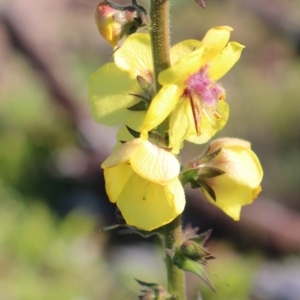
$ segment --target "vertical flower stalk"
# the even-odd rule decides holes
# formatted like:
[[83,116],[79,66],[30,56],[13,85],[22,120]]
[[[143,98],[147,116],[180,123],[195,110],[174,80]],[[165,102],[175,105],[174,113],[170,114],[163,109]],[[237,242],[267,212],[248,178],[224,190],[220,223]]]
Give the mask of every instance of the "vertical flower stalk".
[[[170,67],[170,46],[169,23],[169,0],[152,0],[150,14],[152,25],[151,36],[153,60],[153,64],[155,88],[155,92],[157,93],[161,86],[158,81],[158,76],[160,72]],[[174,295],[175,299],[186,300],[185,276],[184,271],[175,266],[170,256],[166,253],[166,262],[168,282],[168,292]],[[166,249],[174,249],[176,245],[180,244],[182,241],[182,226],[181,217],[180,215],[170,223],[164,226],[162,231],[164,236],[165,245]]]
[[151,34],[152,49],[154,64],[154,72],[156,92],[160,89],[160,85],[158,81],[158,74],[162,71],[166,69],[170,66],[170,57],[169,53],[170,45],[169,20],[169,0],[152,0],[151,5],[150,14],[152,27]]

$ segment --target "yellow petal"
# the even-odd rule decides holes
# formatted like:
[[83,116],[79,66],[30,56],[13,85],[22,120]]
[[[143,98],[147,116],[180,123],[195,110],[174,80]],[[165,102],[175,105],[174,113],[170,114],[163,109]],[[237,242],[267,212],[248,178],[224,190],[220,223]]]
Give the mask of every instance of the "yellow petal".
[[110,45],[114,47],[118,44],[122,30],[122,24],[119,23],[115,21],[115,14],[119,14],[117,10],[111,7],[106,3],[102,1],[97,7],[95,11],[95,19],[97,27],[100,33],[103,37]]
[[202,189],[204,196],[212,203],[217,206],[232,217],[232,218],[236,220],[240,218],[235,213],[231,214],[228,213],[236,212],[236,208],[252,203],[254,199],[253,196],[253,189],[246,184],[238,184],[234,181],[233,181],[228,177],[224,174],[211,179],[205,180],[205,181],[214,191],[216,195],[216,201],[214,201],[206,191]]
[[189,100],[186,98],[182,98],[172,113],[170,118],[169,129],[169,139],[171,148],[175,147],[180,144],[189,136],[196,133],[195,125],[194,123],[192,111]]
[[159,147],[145,140],[138,148],[134,153],[130,159],[131,166],[136,173],[147,180],[161,184],[166,184],[171,181],[178,177],[180,170],[180,165],[177,159],[174,155]]
[[172,113],[170,119],[170,127],[169,131],[170,147],[174,147],[184,140],[186,140],[193,143],[200,144],[206,143],[208,141],[220,130],[224,127],[228,119],[229,113],[229,108],[228,104],[224,101],[219,101],[217,105],[217,110],[221,116],[220,120],[213,116],[209,117],[203,113],[201,118],[200,135],[197,134],[193,117],[191,106],[189,100],[186,98],[182,98]]
[[[91,77],[89,84],[89,101],[94,119],[101,124],[110,125],[116,125],[126,121],[126,119],[131,117],[135,112],[130,111],[126,108],[136,104],[139,100],[135,97],[128,94],[140,91],[137,82],[130,79],[127,73],[119,70],[114,63],[109,63],[96,71]],[[113,82],[117,84],[110,84]]]
[[187,55],[193,51],[197,49],[201,46],[201,41],[190,39],[192,40],[186,40],[179,43],[173,46],[170,51],[171,65],[173,65],[181,58]]
[[141,130],[141,126],[145,118],[146,112],[144,111],[136,111],[134,115],[126,120],[126,125],[123,125],[119,130],[116,137],[118,141],[126,142],[134,139],[134,138],[127,128],[127,126],[137,132],[140,132]]
[[[237,146],[222,148],[222,155],[218,156],[220,157],[224,156],[225,158],[218,163],[218,167],[226,172],[226,177],[229,177],[235,184],[239,184],[248,186],[253,189],[257,188],[259,186],[262,179],[263,173],[260,163],[257,157],[254,152],[250,149]],[[216,157],[216,162],[218,159]]]
[[150,231],[162,226],[170,222],[183,212],[185,202],[185,198],[182,186],[179,180],[177,179],[173,182],[164,186],[154,183],[152,183],[142,178],[135,174],[135,175],[131,177],[127,184],[118,198],[117,204],[127,224],[143,230]]
[[234,42],[230,42],[219,55],[218,55],[210,62],[209,67],[209,72],[211,79],[216,80],[217,80],[226,74],[234,65],[238,60],[240,57],[241,53],[244,48],[244,46],[238,43]]
[[146,116],[146,111],[134,111],[134,114],[132,114],[127,118],[126,123],[127,126],[136,131],[139,132],[141,131],[141,127],[143,123]]
[[130,159],[143,143],[144,141],[140,139],[135,139],[131,141],[123,144],[119,147],[115,149],[109,157],[102,163],[101,167],[104,169],[114,167],[121,163],[128,162]]
[[226,125],[229,115],[229,108],[228,104],[224,101],[219,101],[217,105],[217,110],[221,117],[220,119],[214,117],[214,116],[209,117],[203,113],[203,117],[201,123],[201,131],[200,135],[197,135],[195,131],[190,133],[190,134],[186,139],[190,142],[197,144],[202,144],[207,142],[219,131]]
[[[216,195],[216,202],[212,199],[204,189],[203,190],[205,197],[235,219],[238,219],[237,212],[237,208],[252,203],[260,191],[260,184],[263,176],[263,172],[259,160],[253,151],[249,148],[247,142],[245,147],[243,147],[243,143],[235,143],[236,139],[226,138],[215,144],[223,145],[220,152],[214,159],[207,163],[207,166],[218,168],[226,172],[219,176],[213,178],[205,179],[205,183],[209,185],[212,188]],[[209,148],[209,153],[215,149],[214,144],[211,150]]]
[[165,120],[174,108],[177,103],[183,92],[183,88],[181,86],[173,85],[168,85],[161,88],[158,94],[153,99],[147,112],[143,123],[141,127],[141,133],[142,137],[147,137],[147,132],[158,126],[160,124]]
[[135,79],[138,75],[143,77],[148,80],[152,78],[153,68],[153,62],[152,57],[150,36],[149,34],[139,33],[135,33],[126,38],[122,46],[114,54],[114,59],[117,66],[122,70],[129,72],[132,78]]
[[241,206],[232,206],[234,207],[230,207],[224,208],[224,212],[228,215],[234,220],[237,221],[239,221],[240,217],[241,210]]
[[185,83],[189,76],[199,71],[202,65],[204,65],[206,61],[203,56],[203,55],[206,50],[204,47],[200,47],[200,48],[194,51],[180,59],[173,65],[160,73],[158,79],[160,84],[164,85],[171,84],[176,84]]
[[230,138],[226,137],[224,138],[219,138],[214,140],[210,142],[209,149],[209,153],[211,153],[219,149],[220,148],[231,148],[233,149],[237,147],[244,149],[251,149],[251,143],[248,141],[242,139],[236,138]]
[[124,163],[115,167],[106,169],[104,170],[104,174],[106,191],[110,201],[113,203],[115,203],[123,189],[127,184],[128,180],[135,174],[129,164]]
[[207,50],[204,55],[206,60],[212,60],[217,54],[221,52],[228,42],[230,37],[230,33],[233,29],[231,27],[227,26],[219,26],[211,29],[207,32],[205,36],[202,40],[202,47],[205,47]]

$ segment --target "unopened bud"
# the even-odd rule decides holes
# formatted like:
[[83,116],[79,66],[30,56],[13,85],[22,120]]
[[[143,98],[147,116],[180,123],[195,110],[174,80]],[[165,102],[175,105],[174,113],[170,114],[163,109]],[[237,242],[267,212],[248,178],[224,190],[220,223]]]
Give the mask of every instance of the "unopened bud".
[[147,26],[150,24],[150,20],[145,9],[137,4],[135,0],[133,1],[132,5],[126,6],[122,6],[106,0],[98,5],[95,12],[95,20],[99,31],[103,38],[113,47],[120,46],[120,41],[124,38],[133,33],[137,31],[139,28]]
[[180,251],[182,255],[186,258],[196,261],[200,261],[201,262],[206,263],[207,260],[214,258],[213,256],[198,243],[192,240],[185,240],[180,247]]

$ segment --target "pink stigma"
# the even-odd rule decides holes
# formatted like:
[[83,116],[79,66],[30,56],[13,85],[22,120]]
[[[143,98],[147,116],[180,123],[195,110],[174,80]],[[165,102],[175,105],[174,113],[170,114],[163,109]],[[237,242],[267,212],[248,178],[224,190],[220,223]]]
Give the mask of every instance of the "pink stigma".
[[187,81],[187,91],[193,98],[194,94],[196,96],[207,105],[216,105],[218,101],[224,98],[224,89],[214,81],[209,78],[208,69],[208,65],[204,65],[200,70],[200,71],[190,76],[190,77]]

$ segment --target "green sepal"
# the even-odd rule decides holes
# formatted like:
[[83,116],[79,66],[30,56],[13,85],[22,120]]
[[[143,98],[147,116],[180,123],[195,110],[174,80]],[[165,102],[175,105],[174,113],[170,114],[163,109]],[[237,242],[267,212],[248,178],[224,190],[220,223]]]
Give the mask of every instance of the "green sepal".
[[137,81],[143,91],[146,95],[153,96],[154,94],[154,89],[153,84],[148,81],[143,77],[139,75],[136,78]]
[[200,262],[206,265],[208,260],[214,259],[215,257],[211,255],[209,251],[208,251],[200,244],[196,241],[191,239],[191,240],[184,241],[179,248],[179,250],[184,257],[191,260]]
[[218,155],[222,149],[223,148],[220,148],[215,151],[211,153],[205,155],[201,157],[196,159],[198,165],[205,163],[210,161]]
[[149,134],[149,141],[150,141],[154,144],[160,147],[161,148],[168,150],[170,150],[170,148],[168,148],[168,140],[166,136],[165,135],[163,136],[159,133],[156,131],[150,131]]
[[[203,181],[201,181],[200,178],[197,182],[201,188],[205,189],[205,190],[216,203],[217,198],[216,200],[216,195],[213,189]],[[193,189],[193,186],[192,187]]]
[[126,127],[130,134],[135,138],[139,138],[140,136],[140,132],[138,132],[134,130],[126,125]]
[[128,110],[133,111],[147,111],[148,107],[149,109],[149,104],[143,97],[143,96],[132,94],[130,94],[140,98],[144,99],[130,107],[127,108]]
[[202,245],[205,243],[210,236],[212,232],[212,229],[210,229],[208,230],[203,233],[199,235],[195,235],[190,238],[189,239],[194,241]]
[[191,184],[192,188],[199,188],[200,186],[198,182],[197,183],[198,174],[198,170],[196,169],[189,169],[189,170],[181,172],[179,176],[180,182],[181,180],[182,185],[189,183]]
[[222,170],[217,168],[211,167],[200,167],[198,170],[198,177],[203,178],[211,178],[219,176],[225,173],[226,172]]

